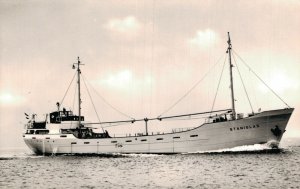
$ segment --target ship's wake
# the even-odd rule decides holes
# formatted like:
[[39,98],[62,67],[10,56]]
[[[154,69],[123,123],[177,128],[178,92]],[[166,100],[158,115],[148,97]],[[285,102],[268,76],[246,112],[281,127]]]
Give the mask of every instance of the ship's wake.
[[34,158],[40,158],[44,157],[41,155],[37,155],[33,153],[24,152],[22,153],[10,153],[0,154],[0,160],[12,160],[19,159]]
[[[278,147],[279,143],[276,141],[270,141],[267,143],[261,144],[247,145],[230,148],[220,149],[218,150],[202,151],[186,153],[178,153],[183,155],[190,154],[275,154],[288,152],[291,150],[288,148],[280,148]],[[140,153],[142,154],[130,153],[126,154],[120,153],[114,153],[92,154],[65,154],[61,155],[57,154],[47,155],[45,154],[41,155],[37,155],[31,152],[32,153],[25,151],[27,152],[13,152],[1,153],[0,156],[0,160],[8,160],[28,158],[40,158],[46,156],[94,156],[106,158],[124,158],[128,157],[129,158],[134,157],[132,158],[139,157],[153,157],[166,155],[170,155],[170,153],[166,154],[162,153],[157,154],[153,153],[146,154]]]
[[232,148],[228,148],[216,150],[205,151],[201,151],[189,153],[187,154],[261,154],[265,153],[268,154],[277,153],[281,153],[285,152],[286,149],[282,148],[279,148],[279,143],[276,141],[269,141],[269,142],[262,144],[247,145],[234,147]]

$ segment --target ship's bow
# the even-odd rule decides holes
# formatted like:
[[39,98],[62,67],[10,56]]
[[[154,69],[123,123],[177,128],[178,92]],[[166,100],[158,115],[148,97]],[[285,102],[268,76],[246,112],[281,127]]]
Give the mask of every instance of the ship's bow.
[[266,134],[268,144],[272,147],[278,147],[279,143],[281,140],[284,133],[285,133],[288,122],[294,110],[294,108],[290,108],[286,109],[274,110],[263,112],[256,117],[264,121],[266,126],[265,128]]

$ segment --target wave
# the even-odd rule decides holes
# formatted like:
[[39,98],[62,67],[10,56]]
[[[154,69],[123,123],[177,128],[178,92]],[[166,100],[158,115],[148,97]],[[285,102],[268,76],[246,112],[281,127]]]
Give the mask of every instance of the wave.
[[232,148],[227,148],[216,150],[202,151],[187,153],[188,154],[229,154],[237,153],[241,154],[258,153],[280,153],[285,151],[285,149],[283,148],[278,148],[278,142],[276,141],[269,141],[268,143],[262,144],[247,145],[234,147]]
[[34,158],[40,158],[44,156],[42,156],[36,155],[32,153],[12,153],[14,154],[9,153],[7,154],[1,154],[0,156],[0,160],[10,160],[19,159]]
[[34,158],[39,158],[43,156],[39,156],[30,151],[30,150],[22,148],[8,148],[6,149],[0,149],[0,160],[10,160],[17,159]]

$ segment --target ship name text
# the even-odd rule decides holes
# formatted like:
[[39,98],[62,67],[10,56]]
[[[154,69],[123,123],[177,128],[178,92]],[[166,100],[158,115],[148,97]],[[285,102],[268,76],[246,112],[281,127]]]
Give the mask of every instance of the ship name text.
[[231,127],[230,130],[231,131],[243,130],[255,128],[257,128],[261,127],[257,124],[253,125],[244,126],[236,127]]

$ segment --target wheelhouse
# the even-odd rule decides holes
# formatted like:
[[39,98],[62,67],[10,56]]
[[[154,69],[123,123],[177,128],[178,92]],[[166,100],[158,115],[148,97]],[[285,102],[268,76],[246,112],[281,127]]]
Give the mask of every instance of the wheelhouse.
[[[60,124],[63,121],[79,121],[79,116],[75,115],[74,116],[72,111],[66,111],[64,108],[63,111],[57,111],[50,113],[50,123],[56,124]],[[80,120],[83,121],[84,121],[84,116],[80,116]]]

